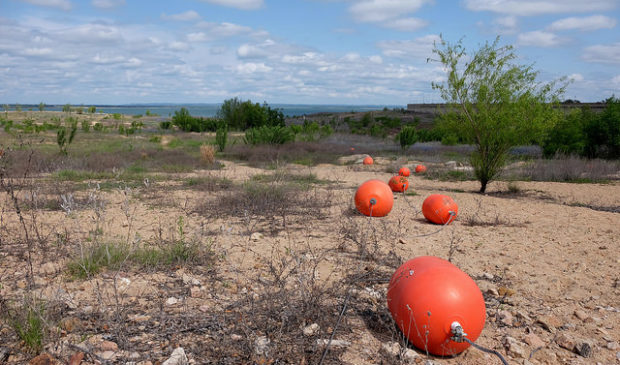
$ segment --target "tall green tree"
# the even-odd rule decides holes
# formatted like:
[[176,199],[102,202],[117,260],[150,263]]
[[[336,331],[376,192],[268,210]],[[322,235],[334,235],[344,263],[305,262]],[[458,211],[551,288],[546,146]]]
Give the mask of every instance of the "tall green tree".
[[41,111],[41,113],[44,109],[46,105],[44,102],[40,102],[38,106],[39,111]]
[[436,58],[428,60],[442,63],[447,71],[447,80],[441,83],[432,83],[432,88],[438,90],[448,105],[448,111],[442,122],[447,129],[454,132],[476,147],[470,158],[475,174],[481,185],[480,192],[484,193],[489,182],[497,178],[505,164],[510,148],[523,144],[540,143],[548,131],[561,116],[560,112],[554,105],[563,93],[566,85],[563,79],[548,83],[540,83],[536,80],[538,75],[531,65],[519,65],[512,62],[517,58],[511,45],[500,46],[498,36],[493,43],[486,43],[473,53],[468,54],[461,40],[455,44],[447,42],[442,38],[439,44],[435,43],[433,51]]

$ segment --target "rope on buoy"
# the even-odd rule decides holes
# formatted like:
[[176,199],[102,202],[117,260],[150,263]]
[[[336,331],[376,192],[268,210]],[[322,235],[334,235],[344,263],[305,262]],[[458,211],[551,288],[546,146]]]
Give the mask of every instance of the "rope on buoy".
[[450,339],[455,342],[461,343],[466,342],[475,348],[482,351],[487,353],[496,355],[504,365],[509,365],[505,359],[498,351],[486,348],[477,344],[466,337],[467,335],[461,325],[457,322],[453,322],[451,325],[451,331],[453,335]]

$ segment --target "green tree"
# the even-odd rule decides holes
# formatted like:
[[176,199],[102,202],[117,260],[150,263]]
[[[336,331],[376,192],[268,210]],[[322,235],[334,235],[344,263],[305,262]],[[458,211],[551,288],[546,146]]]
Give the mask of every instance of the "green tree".
[[606,106],[603,112],[593,118],[589,118],[584,121],[585,135],[586,139],[585,154],[588,157],[593,158],[597,157],[602,158],[615,159],[620,158],[620,99],[613,96],[605,100]]
[[584,121],[595,117],[593,112],[589,108],[585,108],[573,110],[555,125],[550,131],[542,144],[544,157],[554,157],[557,153],[567,155],[575,154],[578,155],[583,155],[586,144],[586,139],[584,131]]
[[46,105],[44,102],[40,102],[38,106],[39,111],[41,111],[41,113],[44,109]]
[[536,81],[538,74],[531,65],[527,66],[512,63],[517,58],[511,46],[499,46],[499,36],[492,44],[486,43],[473,54],[468,55],[462,41],[452,44],[442,39],[440,43],[434,45],[433,53],[439,58],[428,60],[440,62],[447,70],[447,80],[442,83],[432,83],[432,88],[438,90],[448,105],[448,112],[442,121],[448,129],[476,147],[470,158],[475,174],[481,185],[480,192],[484,193],[489,182],[495,179],[504,167],[509,150],[515,146],[532,143],[540,143],[550,128],[559,120],[561,112],[553,107],[558,101],[559,96],[564,92],[565,84],[563,79],[542,85]]
[[62,111],[66,113],[71,113],[72,107],[71,108],[71,104],[68,103],[63,106]]
[[92,115],[93,114],[96,112],[96,108],[95,106],[92,106],[88,107],[88,113]]

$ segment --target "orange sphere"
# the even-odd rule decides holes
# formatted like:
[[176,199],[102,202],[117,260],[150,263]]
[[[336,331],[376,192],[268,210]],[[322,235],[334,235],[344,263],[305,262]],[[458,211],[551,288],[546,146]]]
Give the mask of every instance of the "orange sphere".
[[467,342],[456,342],[451,340],[452,335],[451,326],[457,321],[471,341],[475,341],[483,330],[486,317],[486,309],[483,296],[476,284],[468,275],[446,260],[430,256],[425,256],[409,260],[396,270],[391,279],[387,294],[387,304],[395,323],[412,344],[421,350],[440,356],[448,356],[458,354],[470,346]]
[[366,165],[372,165],[374,162],[372,158],[373,157],[368,156],[363,159],[363,164]]
[[389,180],[388,184],[392,191],[395,192],[404,192],[408,189],[409,185],[409,183],[406,177],[397,175],[399,176],[394,176]]
[[415,169],[415,172],[418,173],[422,173],[426,172],[426,167],[423,165],[417,165]]
[[422,207],[422,212],[426,219],[436,224],[442,224],[451,223],[458,216],[458,206],[452,198],[448,196],[440,194],[432,194],[424,200]]
[[399,170],[398,174],[402,176],[409,177],[410,175],[410,169],[406,167],[401,167]]
[[378,217],[386,216],[392,209],[394,200],[392,191],[386,183],[380,180],[374,179],[365,182],[359,187],[354,197],[355,205],[359,212],[367,216]]

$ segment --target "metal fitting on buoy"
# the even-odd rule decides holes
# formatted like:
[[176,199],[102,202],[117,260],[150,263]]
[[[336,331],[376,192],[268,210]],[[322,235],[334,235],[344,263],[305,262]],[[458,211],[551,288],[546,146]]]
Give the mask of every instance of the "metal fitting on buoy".
[[451,325],[451,332],[453,335],[451,338],[452,341],[461,343],[465,341],[464,339],[467,335],[461,325],[458,321],[454,321]]
[[371,205],[375,205],[377,204],[377,200],[375,198],[371,198],[369,202],[370,202]]

